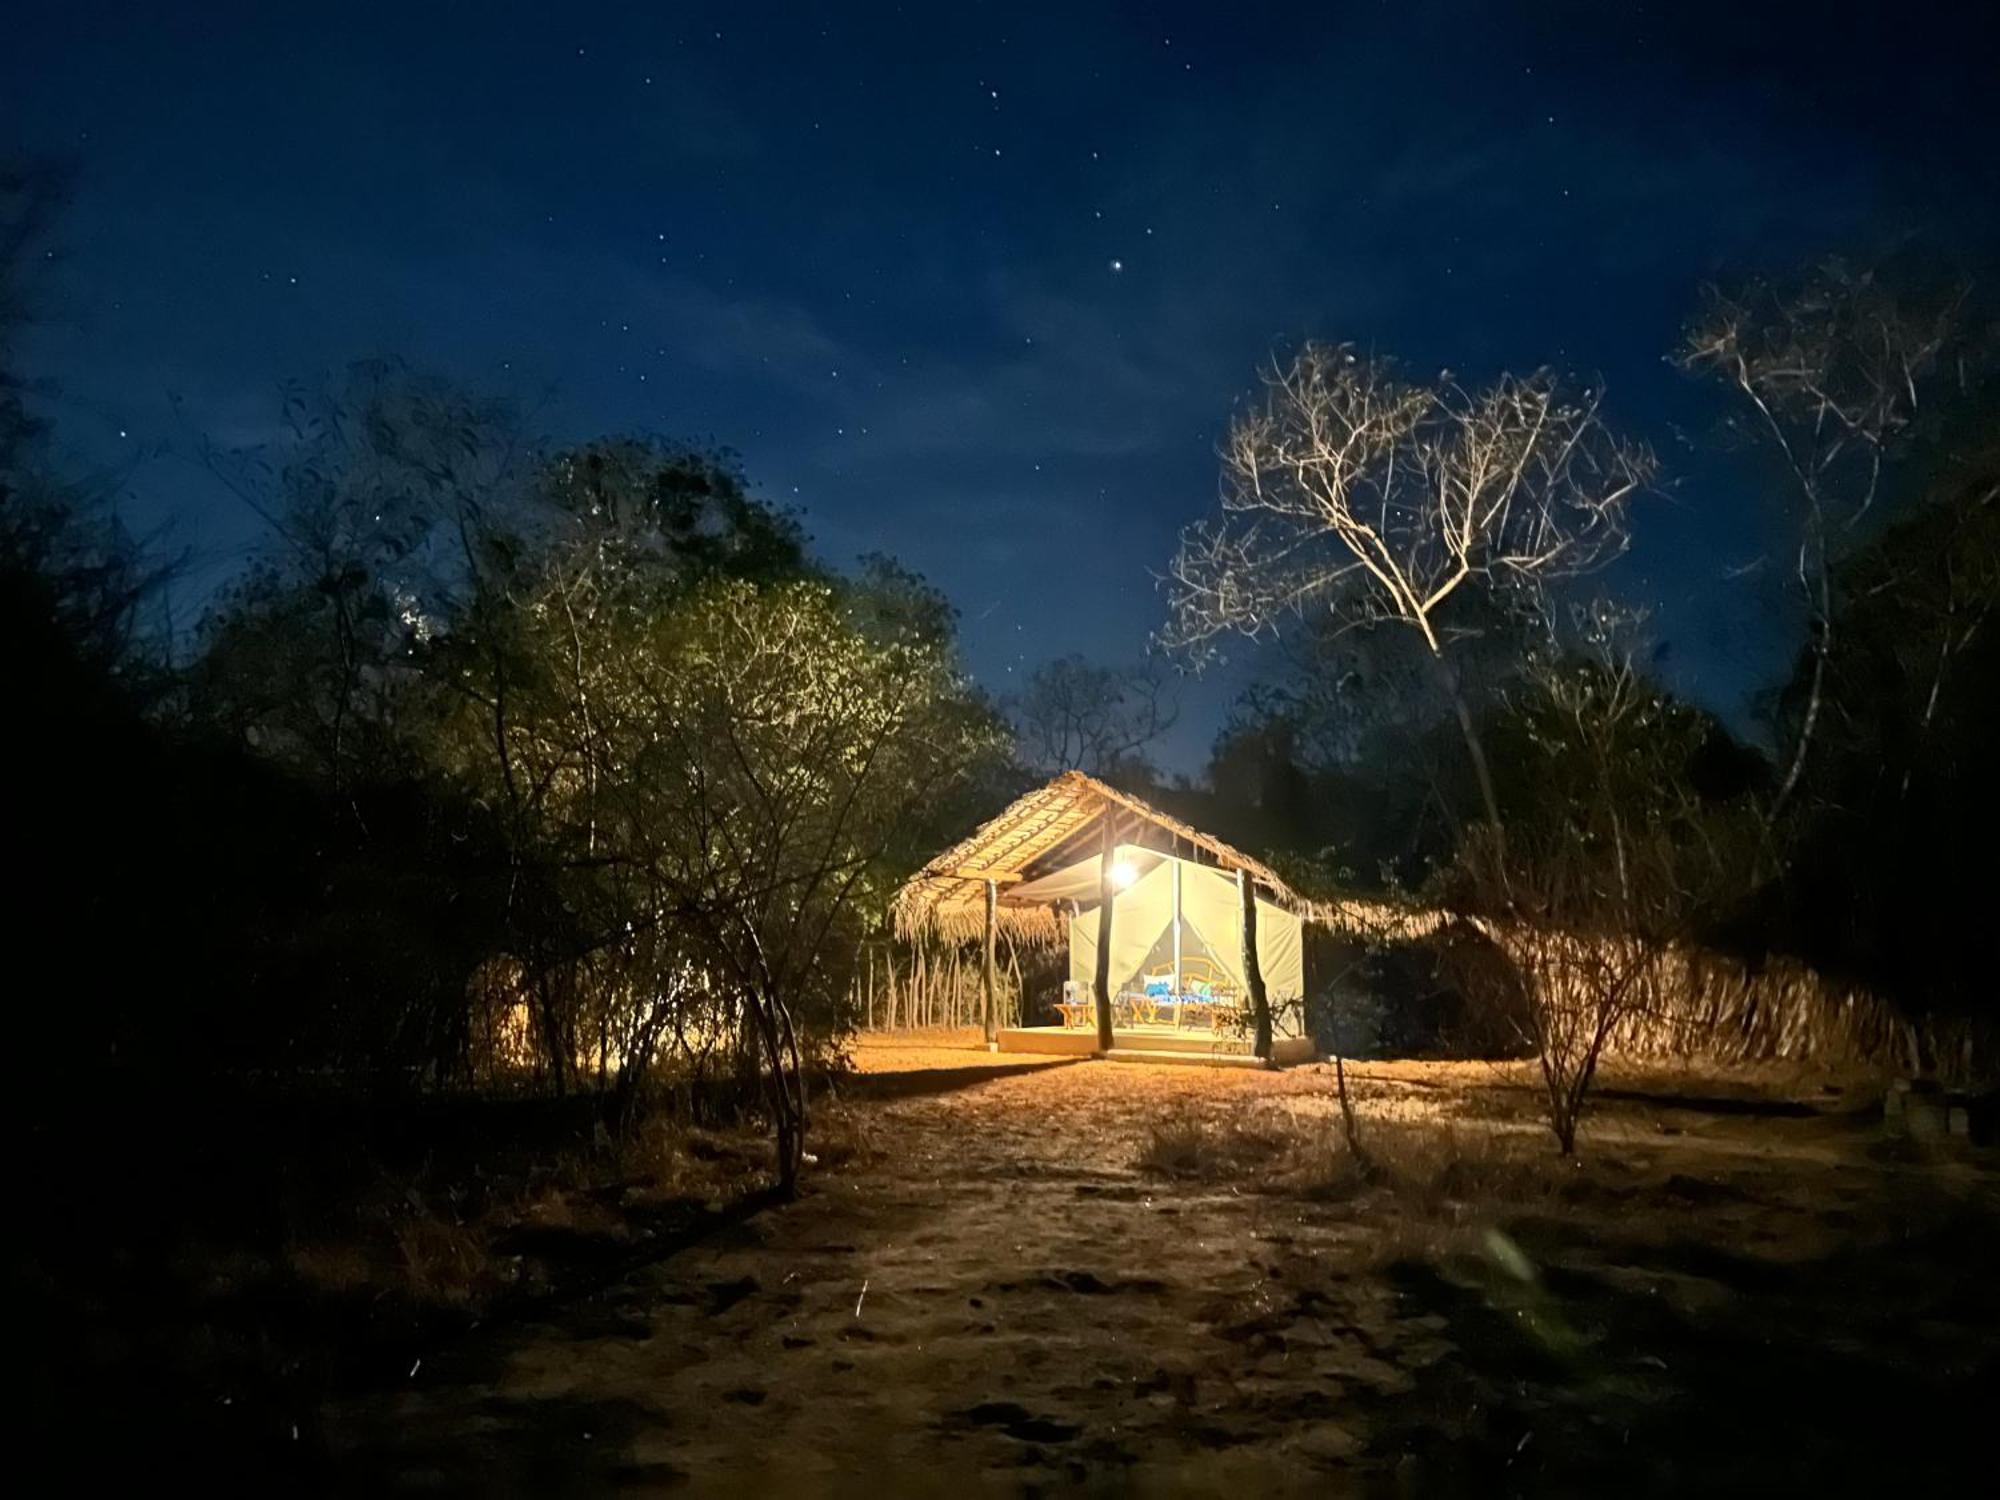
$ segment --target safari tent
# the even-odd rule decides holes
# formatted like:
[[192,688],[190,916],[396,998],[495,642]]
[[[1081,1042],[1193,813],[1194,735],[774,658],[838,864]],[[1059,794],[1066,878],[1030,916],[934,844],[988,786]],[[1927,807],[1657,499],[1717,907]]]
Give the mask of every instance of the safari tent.
[[[1071,770],[1029,793],[923,867],[897,894],[892,912],[899,932],[981,940],[988,960],[987,1041],[999,1050],[1103,1055],[1136,1059],[1276,1063],[1309,1060],[1314,1052],[1303,1023],[1306,980],[1303,926],[1312,908],[1267,866],[1221,841],[1090,776]],[[1058,992],[1023,996],[1022,1025],[1000,1028],[993,1017],[991,976],[994,942],[1001,933],[1067,948],[1066,978]]]

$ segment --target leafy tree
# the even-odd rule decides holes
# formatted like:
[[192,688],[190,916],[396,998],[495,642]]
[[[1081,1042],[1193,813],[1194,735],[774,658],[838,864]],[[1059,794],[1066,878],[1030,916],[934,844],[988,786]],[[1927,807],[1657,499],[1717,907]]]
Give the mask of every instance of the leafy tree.
[[527,460],[514,411],[389,361],[363,361],[330,389],[289,388],[282,401],[287,438],[277,449],[208,454],[211,470],[271,527],[264,558],[210,610],[192,680],[192,702],[202,724],[334,789],[410,776],[438,704],[427,688],[419,657],[463,610],[472,582],[464,562],[473,538],[512,504]]
[[750,495],[733,455],[636,438],[617,438],[589,444],[558,456],[544,468],[535,489],[551,525],[544,539],[550,547],[654,587],[663,577],[685,584],[720,576],[765,581],[805,576],[817,571],[806,556],[804,533],[794,517]]
[[705,585],[673,613],[650,622],[620,651],[603,705],[604,732],[616,763],[630,769],[609,796],[615,843],[653,899],[650,922],[685,926],[702,958],[742,1007],[738,1015],[758,1048],[777,1130],[780,1182],[789,1189],[803,1161],[807,1106],[804,1083],[808,1013],[825,1018],[836,1000],[833,956],[852,951],[857,895],[910,861],[908,809],[949,788],[999,745],[990,718],[966,691],[948,654],[929,643],[872,639],[858,630],[833,589],[813,581],[765,586],[738,581]]
[[958,611],[943,592],[891,556],[874,552],[861,557],[855,577],[849,580],[832,580],[840,589],[857,627],[873,639],[928,645],[942,649],[953,649],[957,638]]
[[[1454,707],[1421,641],[1410,632],[1344,630],[1328,619],[1315,619],[1280,642],[1269,671],[1241,698],[1213,752],[1208,779],[1215,792],[1217,825],[1249,844],[1318,862],[1340,886],[1415,885],[1455,851],[1467,814],[1480,806],[1480,790],[1470,772]],[[1469,597],[1455,613],[1465,623],[1456,645],[1461,691],[1482,734],[1537,642],[1536,632],[1516,607],[1479,616]],[[1503,754],[1493,769],[1502,814],[1507,813],[1512,768]]]
[[522,878],[523,901],[513,909],[514,944],[542,1041],[540,1054],[556,1091],[566,1091],[592,1032],[600,1076],[614,1073],[628,1098],[636,1092],[651,1061],[652,1045],[678,1018],[675,1001],[700,999],[674,931],[658,926],[655,896],[614,838],[606,799],[633,773],[609,735],[624,655],[702,586],[725,577],[769,582],[811,574],[796,523],[748,495],[728,458],[635,440],[613,440],[559,455],[544,465],[513,508],[478,511],[461,529],[463,597],[428,654],[427,672],[458,704],[432,752],[448,776],[509,829],[508,855]]

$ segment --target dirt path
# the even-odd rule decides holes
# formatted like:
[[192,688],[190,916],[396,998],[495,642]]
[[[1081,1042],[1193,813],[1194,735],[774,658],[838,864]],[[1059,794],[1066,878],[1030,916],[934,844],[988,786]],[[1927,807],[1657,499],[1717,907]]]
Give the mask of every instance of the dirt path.
[[[1324,1078],[1083,1064],[1001,1067],[980,1053],[877,1049],[872,1099],[857,1108],[871,1143],[863,1162],[818,1178],[800,1202],[756,1218],[543,1322],[500,1330],[415,1373],[407,1390],[328,1414],[341,1488],[537,1493],[690,1487],[697,1493],[896,1494],[946,1490],[1324,1493],[1330,1480],[1406,1489],[1422,1473],[1423,1423],[1467,1424],[1505,1460],[1515,1418],[1478,1412],[1482,1397],[1511,1391],[1519,1356],[1494,1318],[1538,1319],[1541,1310],[1436,1274],[1384,1273],[1383,1243],[1398,1227],[1352,1205],[1168,1182],[1137,1169],[1138,1150],[1164,1111],[1198,1107],[1219,1119],[1328,1107]],[[1626,1301],[1690,1310],[1737,1295],[1728,1265],[1608,1266],[1589,1248],[1590,1273],[1567,1300],[1613,1330]],[[1587,1372],[1597,1394],[1588,1413],[1554,1414],[1540,1431],[1625,1411],[1626,1433],[1668,1389],[1671,1329],[1629,1349],[1615,1336]],[[1740,1218],[1723,1232],[1755,1239],[1770,1210],[1684,1188],[1668,1212]],[[1522,1453],[1546,1402],[1521,1385]],[[1551,1234],[1550,1259],[1578,1259]],[[1528,1371],[1558,1384],[1578,1371]],[[1718,1144],[1741,1155],[1741,1127]],[[1761,1122],[1781,1145],[1788,1127]]]

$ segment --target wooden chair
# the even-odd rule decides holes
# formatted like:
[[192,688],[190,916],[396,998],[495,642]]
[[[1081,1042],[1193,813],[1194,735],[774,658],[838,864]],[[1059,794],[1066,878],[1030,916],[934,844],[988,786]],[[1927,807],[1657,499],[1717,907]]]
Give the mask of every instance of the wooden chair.
[[[1175,1026],[1177,1031],[1189,1026],[1209,1027],[1214,1025],[1216,1006],[1215,996],[1220,992],[1225,978],[1214,963],[1206,957],[1184,957],[1181,967],[1181,987],[1176,999]],[[1196,986],[1205,987],[1205,993]]]
[[1067,1029],[1083,1028],[1090,1023],[1094,1010],[1094,1002],[1091,998],[1082,996],[1076,989],[1073,981],[1065,981],[1062,998],[1055,1003],[1062,1020],[1063,1026]]
[[1216,992],[1212,1007],[1212,1027],[1218,1036],[1241,1037],[1250,1031],[1250,1015],[1246,998],[1233,988]]
[[1161,1017],[1162,998],[1151,991],[1153,987],[1164,982],[1167,994],[1171,996],[1172,968],[1165,968],[1150,974],[1141,974],[1137,980],[1137,989],[1128,993],[1125,997],[1129,1003],[1130,1024],[1155,1026],[1163,1024]]

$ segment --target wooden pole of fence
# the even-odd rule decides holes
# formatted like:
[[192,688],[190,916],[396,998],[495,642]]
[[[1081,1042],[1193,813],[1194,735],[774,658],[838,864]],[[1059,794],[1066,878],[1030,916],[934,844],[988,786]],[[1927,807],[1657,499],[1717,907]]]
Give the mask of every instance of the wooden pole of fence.
[[995,999],[996,969],[997,883],[990,877],[985,883],[985,900],[982,981],[982,998],[984,1038],[989,1051],[997,1051],[997,1021]]

